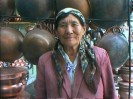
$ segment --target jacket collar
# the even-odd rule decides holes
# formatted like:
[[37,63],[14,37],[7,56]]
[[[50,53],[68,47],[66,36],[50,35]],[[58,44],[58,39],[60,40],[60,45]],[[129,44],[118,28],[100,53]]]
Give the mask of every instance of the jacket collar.
[[75,98],[77,95],[80,88],[81,83],[83,79],[83,76],[81,68],[79,65],[79,61],[78,63],[75,71],[74,82],[73,86],[71,87],[70,81],[68,75],[66,71],[65,72],[63,78],[64,76],[63,83],[63,87],[65,90],[69,98]]

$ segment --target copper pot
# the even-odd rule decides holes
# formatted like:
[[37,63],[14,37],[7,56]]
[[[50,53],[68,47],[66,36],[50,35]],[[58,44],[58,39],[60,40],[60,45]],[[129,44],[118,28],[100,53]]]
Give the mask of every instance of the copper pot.
[[24,90],[26,85],[22,83],[17,83],[19,84],[9,85],[5,85],[1,87],[1,97],[5,98],[16,97],[21,94]]
[[33,64],[37,64],[38,62],[39,57],[44,53],[50,50],[52,50],[54,46],[56,41],[55,40],[54,36],[48,31],[44,29],[36,28],[28,32],[25,36],[23,43],[23,52],[24,56],[29,62]]
[[[1,19],[1,17],[2,17],[2,19],[10,16],[13,15],[14,12],[15,12],[15,0],[0,0],[0,19]],[[2,17],[3,16],[3,17]]]
[[100,47],[105,49],[108,53],[110,58],[113,69],[115,69],[122,66],[126,61],[127,61],[129,52],[128,47],[129,47],[128,42],[128,41],[125,37],[121,28],[116,26],[114,27],[112,27],[108,29],[104,35],[100,40],[96,41],[96,45]]
[[[91,19],[95,19],[97,20],[92,20],[92,22],[93,22],[98,26],[102,28],[105,28],[106,29],[111,27],[115,25],[120,25],[124,23],[124,21],[125,23],[127,18],[128,20],[128,0],[88,0],[90,3],[91,14],[90,17]],[[131,13],[130,11],[129,15]]]
[[85,18],[89,18],[90,14],[90,6],[87,0],[56,0],[56,4],[57,12],[58,12],[62,9],[68,7],[76,8],[77,9],[81,11]]
[[54,6],[53,8],[54,4],[54,0],[16,0],[16,8],[19,14],[24,20],[31,21],[35,21],[40,20],[46,18],[48,18],[52,15],[54,11]]
[[18,95],[23,92],[27,82],[29,74],[28,76],[28,70],[24,67],[3,67],[5,68],[1,68],[0,83],[1,81],[0,86],[1,97],[14,97]]
[[0,78],[1,84],[0,82],[1,86],[4,85],[12,85],[16,84],[21,83],[24,81],[22,80],[27,80],[28,76],[28,72],[26,68],[24,67],[4,67],[6,68],[1,68],[1,73]]
[[[122,73],[124,74],[120,74],[120,75],[123,80],[123,81],[127,82],[131,81],[129,82],[133,82],[133,73],[129,74],[130,73]],[[131,75],[130,81],[129,79],[129,75]]]
[[0,56],[0,61],[9,62],[14,62],[14,61],[22,56],[22,47],[23,37],[24,37],[21,32],[13,28],[9,27],[0,27],[0,52],[1,58]]

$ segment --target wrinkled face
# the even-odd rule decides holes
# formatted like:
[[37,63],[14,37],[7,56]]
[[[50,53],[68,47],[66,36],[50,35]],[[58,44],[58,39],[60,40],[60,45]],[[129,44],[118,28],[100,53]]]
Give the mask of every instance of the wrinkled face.
[[56,31],[56,34],[60,40],[63,45],[63,46],[70,47],[78,46],[82,37],[84,34],[86,30],[85,27],[83,27],[80,23],[80,22],[76,17],[71,14],[66,17],[60,20]]

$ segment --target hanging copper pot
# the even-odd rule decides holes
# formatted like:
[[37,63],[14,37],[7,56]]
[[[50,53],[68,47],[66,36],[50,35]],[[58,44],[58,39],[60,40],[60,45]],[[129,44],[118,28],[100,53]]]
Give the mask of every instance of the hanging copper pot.
[[92,19],[96,19],[91,21],[93,22],[98,26],[102,28],[105,28],[106,29],[111,27],[115,25],[120,25],[126,21],[127,21],[128,17],[128,0],[88,0],[90,3],[90,7],[91,11],[90,18]]
[[55,44],[55,39],[53,35],[48,31],[44,29],[36,28],[28,32],[25,36],[23,43],[23,52],[24,56],[27,60],[33,64],[37,64],[38,62],[39,57],[44,53],[50,50],[52,50]]
[[13,28],[9,27],[0,27],[0,47],[1,45],[0,49],[0,53],[1,57],[0,56],[0,61],[8,62],[12,62],[21,57],[22,55],[22,48],[23,36],[21,32]]
[[128,41],[125,37],[126,36],[122,33],[122,29],[118,27],[111,27],[111,28],[107,30],[103,37],[99,40],[97,41],[96,45],[100,47],[105,49],[108,53],[111,61],[112,67],[114,69],[115,69],[122,66],[127,60],[128,59],[129,51],[128,46],[129,48]]
[[28,74],[28,70],[24,67],[8,67],[4,68],[1,68],[0,83],[1,81],[0,86],[0,96],[4,98],[14,97],[20,95],[24,90],[26,86],[27,81],[29,76]]
[[12,15],[13,15],[13,14],[15,10],[15,0],[0,0],[0,20],[2,17],[2,19],[6,17],[8,17]]
[[37,21],[43,19],[48,18],[53,14],[54,10],[54,0],[16,0],[16,8],[21,17],[25,20],[30,21]]
[[88,18],[90,14],[90,6],[87,0],[56,0],[56,4],[57,12],[58,12],[62,9],[68,7],[76,8],[77,9],[81,11],[85,18]]

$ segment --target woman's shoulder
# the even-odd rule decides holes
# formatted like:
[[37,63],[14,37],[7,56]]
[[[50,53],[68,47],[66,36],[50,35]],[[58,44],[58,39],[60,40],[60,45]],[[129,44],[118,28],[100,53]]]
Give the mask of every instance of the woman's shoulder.
[[94,53],[95,52],[102,53],[100,52],[105,53],[106,51],[106,50],[102,48],[97,46],[93,46]]
[[96,58],[101,59],[99,58],[103,59],[106,59],[108,56],[108,54],[106,50],[102,48],[97,46],[93,46],[93,50],[95,54]]
[[39,60],[47,60],[52,57],[51,56],[52,51],[48,51],[44,53],[39,57]]

